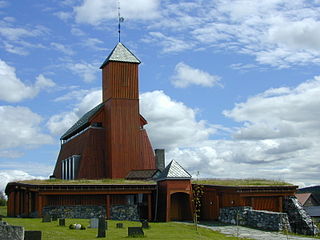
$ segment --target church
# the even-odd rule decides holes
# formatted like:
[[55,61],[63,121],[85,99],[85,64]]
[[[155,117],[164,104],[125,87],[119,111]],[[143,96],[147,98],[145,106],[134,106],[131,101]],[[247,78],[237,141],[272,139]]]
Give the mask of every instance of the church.
[[[149,122],[139,113],[139,68],[140,60],[127,48],[120,41],[101,65],[102,75],[102,102],[82,116],[76,123],[61,136],[61,149],[52,175],[50,180],[42,180],[11,182],[7,186],[5,191],[8,197],[8,217],[39,217],[48,214],[71,218],[89,218],[93,216],[104,215],[107,219],[128,220],[148,219],[150,221],[192,220],[194,210],[193,197],[193,190],[196,185],[191,176],[179,163],[173,160],[165,167],[164,149],[154,150],[144,126]],[[298,186],[291,185],[243,186],[226,186],[207,183],[202,185],[203,192],[200,218],[204,220],[218,220],[220,208],[238,206],[250,206],[254,209],[283,212],[283,202],[286,197],[293,196]]]

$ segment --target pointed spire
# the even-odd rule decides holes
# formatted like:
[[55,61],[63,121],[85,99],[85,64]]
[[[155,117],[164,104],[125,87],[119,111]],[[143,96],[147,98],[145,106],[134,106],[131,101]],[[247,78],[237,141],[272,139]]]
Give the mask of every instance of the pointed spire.
[[112,61],[116,62],[120,62],[135,63],[139,64],[141,63],[139,59],[127,48],[120,42],[119,42],[106,59],[103,63],[100,68],[101,70],[108,62]]
[[174,160],[172,160],[162,172],[158,178],[157,181],[169,179],[176,180],[187,179],[191,179],[191,175],[177,162]]

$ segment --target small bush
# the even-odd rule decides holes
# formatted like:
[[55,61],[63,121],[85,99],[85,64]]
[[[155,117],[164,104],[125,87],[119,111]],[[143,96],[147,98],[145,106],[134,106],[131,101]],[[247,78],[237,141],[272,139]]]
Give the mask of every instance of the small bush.
[[4,192],[0,192],[0,206],[6,206],[7,204],[6,196],[5,196]]

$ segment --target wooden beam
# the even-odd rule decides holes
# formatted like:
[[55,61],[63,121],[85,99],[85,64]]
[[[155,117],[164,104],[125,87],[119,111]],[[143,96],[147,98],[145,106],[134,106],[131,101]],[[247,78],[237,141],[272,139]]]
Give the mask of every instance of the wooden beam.
[[42,212],[43,204],[43,200],[42,202],[43,198],[42,200],[43,196],[42,195],[38,195],[37,198],[38,198],[37,207],[38,217],[42,217]]
[[110,219],[110,212],[111,208],[110,201],[110,195],[108,195],[110,194],[106,195],[106,215],[107,219]]
[[121,195],[121,194],[125,195],[130,194],[136,194],[140,193],[147,194],[152,193],[152,190],[144,190],[122,191],[73,191],[69,190],[71,191],[53,191],[47,192],[49,191],[43,192],[39,192],[39,195],[108,195],[117,194]]

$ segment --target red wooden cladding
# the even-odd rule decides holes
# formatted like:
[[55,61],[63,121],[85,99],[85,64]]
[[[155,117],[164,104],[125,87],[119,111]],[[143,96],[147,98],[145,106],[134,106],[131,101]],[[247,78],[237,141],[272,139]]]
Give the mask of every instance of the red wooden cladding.
[[53,195],[47,197],[47,205],[52,206],[60,206],[85,205],[105,205],[105,196],[101,195],[102,196],[92,195],[70,195],[72,196],[64,195]]
[[138,100],[114,99],[110,99],[105,103],[106,121],[106,145],[108,160],[107,166],[108,174],[111,178],[124,178],[130,170],[137,169],[144,169],[140,161],[140,125],[139,104]]
[[104,148],[105,134],[105,130],[101,128],[90,128],[78,136],[72,139],[68,142],[61,145],[61,148],[57,162],[55,167],[54,174],[57,178],[61,178],[61,161],[73,155],[81,155],[78,174],[76,177],[79,178],[97,179],[101,178],[105,178],[105,152]]
[[204,190],[204,194],[201,200],[202,204],[201,218],[204,220],[217,220],[219,216],[219,208],[237,206],[250,206],[257,210],[265,210],[277,212],[282,212],[283,208],[282,209],[283,198],[286,196],[293,196],[295,191],[295,186],[293,186],[288,188],[280,186],[277,190],[277,187],[256,187],[248,188],[252,192],[239,191],[240,188],[236,187],[232,188],[228,187],[205,186]]
[[138,64],[118,62],[110,62],[102,69],[103,89],[103,101],[106,101],[111,98],[137,99],[139,98],[138,81]]
[[140,154],[140,163],[138,167],[138,169],[156,169],[155,158],[154,152],[150,141],[146,131],[145,129],[141,129],[140,132],[140,149],[141,147]]

